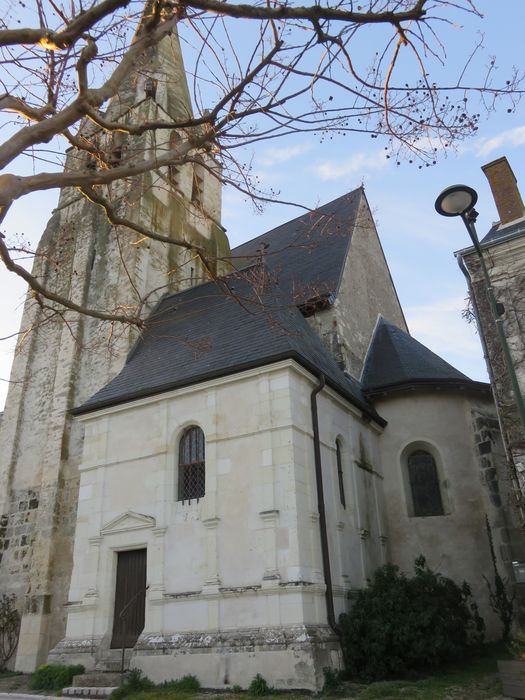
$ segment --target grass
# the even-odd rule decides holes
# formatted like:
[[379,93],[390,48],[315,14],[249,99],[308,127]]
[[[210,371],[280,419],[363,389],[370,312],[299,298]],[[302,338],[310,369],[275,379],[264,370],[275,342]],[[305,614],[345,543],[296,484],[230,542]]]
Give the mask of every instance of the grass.
[[484,646],[469,657],[459,660],[455,663],[412,679],[377,682],[366,686],[356,687],[353,692],[345,693],[345,697],[351,697],[357,700],[372,700],[383,699],[387,700],[408,699],[435,700],[487,700],[501,695],[501,687],[497,673],[497,659],[510,658],[506,646],[499,643]]
[[[501,695],[501,688],[497,672],[497,659],[509,658],[509,654],[505,646],[500,643],[486,645],[469,656],[438,670],[434,670],[410,679],[392,680],[372,683],[368,685],[353,683],[343,683],[335,694],[322,694],[322,699],[341,698],[348,700],[484,700],[493,699]],[[190,693],[174,689],[169,687],[139,691],[126,695],[126,700],[196,700],[197,696],[206,700],[248,700],[254,697],[247,692],[240,693],[226,692],[219,693],[205,692]],[[288,693],[274,693],[264,696],[264,700],[312,700],[312,695],[286,692]]]

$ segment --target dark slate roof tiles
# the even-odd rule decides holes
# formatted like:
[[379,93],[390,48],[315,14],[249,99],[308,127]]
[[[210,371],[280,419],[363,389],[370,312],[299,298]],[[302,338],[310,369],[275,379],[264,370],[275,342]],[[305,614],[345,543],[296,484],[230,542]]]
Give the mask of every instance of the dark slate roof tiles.
[[517,221],[501,227],[499,222],[495,223],[481,241],[481,245],[497,243],[505,239],[525,234],[525,219],[519,219]]
[[256,292],[261,266],[254,266],[233,278],[228,278],[231,293],[214,283],[203,284],[180,293],[166,296],[148,319],[145,331],[128,358],[126,365],[116,377],[74,412],[78,414],[184,386],[288,358],[294,359],[311,371],[324,374],[328,384],[379,422],[383,422],[364,398],[358,382],[344,374],[296,307],[288,302],[276,287]]
[[457,384],[486,389],[487,385],[480,382],[475,382],[402,330],[381,317],[374,332],[366,358],[361,378],[361,386],[366,395],[371,396],[391,388],[419,384]]
[[264,249],[264,260],[276,283],[291,302],[299,306],[319,296],[337,294],[356,218],[363,193],[362,187],[351,192],[315,210],[304,214],[232,250],[233,261],[238,269],[257,261],[261,256],[260,251]]

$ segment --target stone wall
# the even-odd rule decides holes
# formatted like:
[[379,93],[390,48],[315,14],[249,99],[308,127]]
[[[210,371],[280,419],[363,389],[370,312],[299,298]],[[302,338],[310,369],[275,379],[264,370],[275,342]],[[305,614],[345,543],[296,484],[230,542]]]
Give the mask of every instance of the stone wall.
[[[0,590],[16,593],[23,617],[15,667],[28,672],[45,660],[49,649],[63,636],[67,595],[70,581],[78,492],[78,471],[83,443],[83,427],[71,421],[68,411],[84,401],[119,372],[136,337],[136,331],[70,312],[57,316],[52,305],[41,304],[30,294],[27,298],[0,435],[0,513],[3,535]],[[65,190],[40,242],[33,273],[53,290],[88,308],[147,314],[162,294],[199,282],[204,272],[196,267],[192,276],[188,269],[188,255],[163,242],[144,240],[137,245],[138,234],[110,225],[103,211],[73,191]],[[206,169],[200,200],[192,201],[193,166],[189,164],[175,184],[166,169],[111,186],[108,193],[118,213],[150,226],[162,235],[190,240],[205,248],[212,259],[228,254],[228,243],[220,224],[220,184]],[[134,75],[108,109],[108,117],[142,121],[189,115],[191,111],[177,36],[166,39],[144,59],[154,74],[174,77],[159,81],[158,100],[145,99],[143,80]],[[128,153],[164,151],[170,134],[161,132],[127,140]],[[87,167],[84,154],[69,153],[65,169]],[[204,156],[213,171],[212,158]]]
[[[291,360],[106,409],[82,417],[87,431],[82,466],[74,569],[68,607],[67,635],[53,651],[52,660],[81,662],[87,667],[111,665],[113,657],[109,647],[113,626],[116,551],[147,547],[147,593],[145,626],[130,663],[158,681],[194,672],[204,686],[247,685],[258,671],[277,687],[318,689],[323,684],[323,668],[340,665],[338,641],[327,623],[324,576],[321,553],[310,398],[316,379]],[[319,396],[321,453],[333,589],[337,616],[347,608],[349,588],[360,587],[386,557],[378,441],[379,427],[364,421],[360,412],[327,388]],[[193,424],[201,426],[206,440],[206,491],[204,497],[188,502],[177,501],[177,443],[184,428]],[[343,440],[343,477],[347,506],[341,503],[335,450],[337,438]]]
[[[510,487],[507,506],[511,522],[515,528],[520,528],[525,520],[525,437],[496,326],[490,307],[477,256],[472,253],[463,257],[472,276],[471,288],[478,320],[485,344],[489,370],[496,400],[509,465],[507,479]],[[525,257],[525,234],[505,241],[496,242],[483,250],[497,302],[503,305],[501,319],[521,393],[525,395],[525,273],[522,268]],[[517,536],[515,540],[515,557],[525,562],[525,545],[519,541],[524,538]]]
[[334,305],[311,316],[307,320],[320,336],[340,366],[358,378],[361,373],[364,359],[379,313],[406,332],[407,327],[369,207],[366,196],[362,193],[341,282]]
[[[423,553],[431,568],[451,578],[460,584],[464,579],[470,585],[488,629],[488,636],[494,638],[500,635],[500,624],[490,607],[485,576],[492,581],[492,565],[485,521],[486,515],[491,523],[500,573],[504,579],[512,575],[505,510],[502,506],[506,494],[505,461],[494,408],[490,396],[468,395],[435,389],[394,394],[377,401],[376,408],[389,423],[380,441],[383,464],[384,488],[391,560],[408,573],[412,573],[415,558]],[[422,449],[432,454],[436,463],[444,514],[420,517],[414,516],[411,507],[411,494],[406,467],[406,455],[412,449]]]

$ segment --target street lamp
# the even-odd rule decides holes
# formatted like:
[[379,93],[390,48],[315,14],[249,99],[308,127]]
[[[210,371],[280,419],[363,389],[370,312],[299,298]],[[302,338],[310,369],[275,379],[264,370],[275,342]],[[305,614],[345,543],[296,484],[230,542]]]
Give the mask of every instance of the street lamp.
[[435,204],[436,211],[441,215],[449,217],[460,216],[466,227],[479,259],[481,269],[492,314],[497,330],[507,370],[516,402],[523,430],[525,431],[525,405],[518,382],[504,330],[501,316],[503,312],[502,307],[496,300],[493,287],[476,231],[475,224],[478,214],[474,207],[478,199],[476,191],[470,187],[463,185],[454,185],[445,189],[437,198]]

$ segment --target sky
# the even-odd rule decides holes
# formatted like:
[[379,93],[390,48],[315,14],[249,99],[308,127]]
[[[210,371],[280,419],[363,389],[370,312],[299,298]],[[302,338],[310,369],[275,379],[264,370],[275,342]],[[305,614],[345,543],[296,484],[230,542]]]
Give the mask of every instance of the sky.
[[[462,183],[473,187],[478,193],[478,231],[481,238],[497,218],[497,212],[481,166],[503,155],[507,157],[525,196],[525,106],[524,102],[510,113],[504,108],[482,117],[475,137],[461,145],[457,152],[438,153],[436,166],[418,169],[417,165],[385,158],[385,142],[358,135],[338,136],[321,142],[318,136],[301,134],[268,144],[260,144],[245,154],[246,161],[253,158],[253,167],[262,184],[277,190],[283,199],[312,207],[326,203],[363,184],[398,294],[412,335],[471,378],[486,382],[487,376],[479,339],[475,329],[462,318],[462,311],[466,306],[466,283],[452,252],[470,245],[468,235],[460,220],[440,217],[434,210],[435,197],[448,185]],[[467,16],[464,24],[447,29],[446,39],[448,62],[456,64],[460,55],[467,58],[481,31],[485,32],[484,66],[496,55],[499,75],[503,78],[518,61],[524,64],[522,51],[525,4],[522,0],[483,0],[476,4],[484,14],[483,21]],[[251,202],[234,189],[223,192],[223,219],[232,247],[301,214],[302,210],[277,204],[268,205],[262,214],[255,213]],[[56,192],[33,194],[17,202],[4,223],[7,234],[21,233],[35,246],[58,199]],[[25,291],[23,283],[1,268],[0,273],[1,312],[0,317],[0,338],[11,336],[18,330]],[[9,338],[0,342],[0,410],[4,403],[15,339]]]

